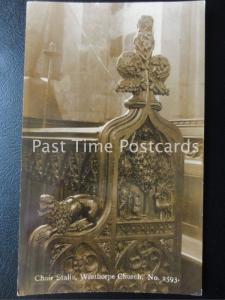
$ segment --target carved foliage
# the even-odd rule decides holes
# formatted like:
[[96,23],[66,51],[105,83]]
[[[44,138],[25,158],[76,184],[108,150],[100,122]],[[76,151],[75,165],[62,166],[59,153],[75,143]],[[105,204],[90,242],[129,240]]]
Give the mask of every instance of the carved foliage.
[[[65,263],[65,268],[72,273],[76,274],[79,278],[81,273],[90,274],[97,274],[95,273],[106,271],[106,267],[100,257],[100,254],[98,254],[89,246],[85,244],[81,244],[73,253],[72,256],[68,256],[67,260]],[[69,263],[68,265],[66,264]]]
[[[147,240],[145,241],[127,241],[117,242],[117,251],[121,254],[117,256],[116,274],[115,278],[108,281],[100,277],[111,273],[101,255],[95,251],[92,247],[84,243],[74,248],[68,250],[68,245],[64,244],[56,244],[51,251],[52,255],[52,261],[59,259],[58,266],[56,263],[53,270],[57,271],[60,266],[60,274],[70,274],[72,279],[68,282],[55,282],[50,286],[49,290],[68,292],[78,291],[83,292],[103,292],[107,291],[126,292],[159,292],[164,293],[168,292],[168,285],[163,281],[163,277],[172,274],[169,264],[169,252],[167,255],[160,243]],[[154,276],[158,276],[157,282],[147,280],[149,275]],[[82,278],[83,275],[90,276],[88,281]],[[102,249],[104,242],[99,243]],[[62,254],[60,259],[59,254]]]
[[[94,292],[98,291],[101,292],[107,291],[107,282],[104,280],[98,280],[94,279],[90,280],[86,280],[82,279],[82,274],[86,275],[107,274],[109,273],[103,259],[99,253],[97,254],[95,250],[90,246],[85,243],[82,243],[77,247],[70,250],[65,253],[63,258],[61,259],[61,263],[59,263],[58,268],[60,265],[60,272],[64,274],[70,274],[77,280],[70,281],[68,285],[64,288],[69,291]],[[57,285],[57,290],[61,289]]]
[[120,264],[119,270],[122,272],[132,273],[133,272],[140,272],[140,274],[144,274],[146,272],[154,274],[158,271],[162,262],[162,254],[161,250],[156,247],[153,243],[148,241],[144,241],[144,242],[135,243],[135,245],[133,245],[129,248],[128,249],[123,258]]
[[97,193],[98,173],[98,164],[97,153],[93,153],[88,157],[87,157],[84,163],[83,167],[81,171],[80,188],[81,189],[79,189],[81,193],[86,193],[96,197]]
[[143,126],[134,133],[129,142],[139,145],[140,150],[136,151],[133,151],[128,147],[121,155],[119,163],[119,177],[118,206],[118,215],[123,219],[131,219],[144,218],[151,219],[160,218],[161,220],[173,218],[173,211],[175,184],[175,173],[173,157],[164,152],[160,153],[155,150],[148,149],[144,152],[140,145],[143,143],[151,143],[153,144],[166,141],[165,137],[153,127],[153,126],[148,119]]
[[129,241],[121,240],[122,241],[117,241],[116,244],[116,252],[117,258],[116,256],[117,260],[118,260],[118,259],[121,255],[133,241]]
[[154,39],[152,29],[153,25],[153,21],[152,17],[148,16],[142,16],[138,23],[138,33],[134,39],[134,43],[135,51],[123,52],[118,59],[117,66],[118,73],[125,79],[120,81],[118,85],[116,90],[119,92],[130,92],[134,94],[138,94],[143,91],[146,91],[148,87],[156,95],[168,95],[169,91],[166,87],[164,83],[166,79],[169,75],[170,70],[170,66],[169,62],[166,58],[161,55],[151,56],[154,48]]
[[63,189],[63,193],[60,193],[65,197],[77,193],[86,193],[95,196],[97,192],[98,170],[98,163],[96,153],[88,154],[80,151],[76,153],[72,145],[71,146],[66,153],[43,153],[39,148],[34,152],[32,152],[31,145],[28,141],[24,143],[23,158],[24,166],[23,170],[28,178],[34,181],[37,181],[50,186],[57,186]]
[[[58,254],[57,256],[58,262],[56,262],[52,271],[67,276],[70,276],[69,280],[55,281],[49,286],[48,291],[51,292],[83,292],[103,292],[108,290],[108,284],[106,280],[98,280],[93,278],[88,280],[83,279],[81,275],[88,276],[94,276],[97,274],[109,274],[109,270],[107,268],[101,255],[94,250],[91,246],[85,243],[81,243],[80,245],[69,249],[68,248],[62,254],[60,258]],[[55,250],[57,254],[64,245],[55,244],[51,252],[55,255]]]
[[[42,241],[44,233],[46,237],[40,246],[44,249],[56,239],[56,243],[50,251],[50,261],[53,272],[75,276],[75,281],[47,283],[49,291],[64,292],[82,291],[87,292],[121,291],[128,292],[168,292],[168,285],[161,281],[161,276],[173,275],[170,267],[177,264],[170,259],[174,254],[175,226],[174,220],[175,184],[175,166],[174,157],[164,152],[160,153],[155,151],[132,151],[128,146],[121,154],[119,159],[118,174],[114,171],[106,176],[118,175],[118,189],[116,198],[114,186],[112,195],[110,204],[112,218],[104,219],[106,224],[102,224],[101,231],[93,229],[93,235],[86,235],[85,230],[82,235],[72,233],[83,230],[87,225],[98,226],[98,218],[90,221],[85,213],[90,213],[89,207],[82,202],[76,202],[76,196],[71,196],[63,201],[56,201],[46,216],[51,220],[38,238]],[[148,16],[142,16],[138,23],[138,33],[134,40],[134,51],[125,52],[118,58],[117,69],[123,79],[118,86],[117,91],[137,93],[151,90],[150,97],[155,98],[152,94],[159,95],[169,94],[164,83],[170,72],[170,66],[168,60],[160,55],[152,56],[154,45],[154,39],[152,31],[153,19]],[[27,163],[28,174],[35,174],[34,178],[56,184],[63,182],[66,196],[82,193],[94,196],[92,200],[97,198],[98,170],[98,162],[96,154],[74,153],[72,148],[67,155],[58,157],[57,154],[48,160],[48,156],[43,159],[42,153],[38,153],[33,156],[31,168]],[[145,123],[130,136],[129,143],[133,143],[139,146],[143,143],[167,143],[166,137],[147,119]],[[112,274],[116,277],[110,284],[107,280],[82,279],[81,274],[91,275]],[[113,130],[121,128],[118,119],[108,133],[107,139],[115,134]],[[147,280],[148,273],[159,276],[159,280],[155,282]],[[117,276],[121,273],[127,275],[134,275],[133,279],[126,280]],[[124,125],[124,129],[132,128],[133,120]],[[102,163],[105,171],[108,167],[108,158]],[[80,224],[84,219],[89,223],[80,229]],[[55,227],[57,233],[53,238],[51,230]],[[140,280],[134,279],[139,273],[144,278]],[[149,104],[143,112],[153,108]],[[106,183],[113,182],[112,178],[107,178]],[[108,212],[100,211],[101,215]],[[43,271],[48,271],[44,265]],[[102,134],[108,132],[103,130]]]
[[[166,276],[170,273],[169,260],[158,244],[147,240],[148,241],[137,242],[133,242],[127,249],[120,260],[119,263],[117,272],[130,276],[134,275],[134,278],[130,280],[122,279],[123,280],[117,279],[115,283],[116,289],[117,291],[130,292],[164,292],[164,293],[168,291],[168,285],[163,282],[161,275]],[[158,282],[151,281],[147,280],[149,275],[154,276],[158,276]]]
[[61,254],[72,245],[65,243],[57,243],[59,244],[54,244],[53,248],[51,249],[50,258],[50,265],[52,266]]
[[84,159],[81,155],[84,153],[76,153],[71,149],[67,155],[66,153],[66,161],[65,159],[64,164],[62,167],[62,180],[64,184],[64,190],[65,188],[64,194],[66,195],[70,195],[74,193],[75,191],[79,191],[80,171],[81,167],[81,163]]

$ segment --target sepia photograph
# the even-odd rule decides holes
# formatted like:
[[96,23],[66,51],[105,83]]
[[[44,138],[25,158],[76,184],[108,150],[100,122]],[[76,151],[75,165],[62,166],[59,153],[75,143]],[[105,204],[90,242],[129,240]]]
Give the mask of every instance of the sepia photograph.
[[27,2],[25,43],[23,110],[22,155],[18,273],[18,296],[65,293],[106,293],[104,292],[202,295],[203,160],[204,156],[205,16],[205,1],[161,2],[75,3],[74,2]]

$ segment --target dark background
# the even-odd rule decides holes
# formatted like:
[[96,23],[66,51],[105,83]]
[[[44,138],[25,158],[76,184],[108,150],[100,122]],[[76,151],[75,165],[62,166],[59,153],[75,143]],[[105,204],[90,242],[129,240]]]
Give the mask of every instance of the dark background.
[[[0,254],[0,299],[16,299],[17,258],[19,211],[20,171],[22,112],[23,74],[24,51],[25,13],[26,0],[0,0],[0,143]],[[225,0],[206,0],[206,106],[205,161],[204,210],[204,244],[203,267],[203,296],[194,298],[220,298],[225,299],[225,175],[225,46]],[[183,296],[138,295],[137,298],[188,298]],[[90,295],[75,294],[60,296],[48,296],[60,299],[65,298],[90,298]],[[121,295],[103,294],[94,297],[101,298],[121,298]],[[129,294],[123,297],[135,297]],[[31,298],[48,298],[39,296]]]

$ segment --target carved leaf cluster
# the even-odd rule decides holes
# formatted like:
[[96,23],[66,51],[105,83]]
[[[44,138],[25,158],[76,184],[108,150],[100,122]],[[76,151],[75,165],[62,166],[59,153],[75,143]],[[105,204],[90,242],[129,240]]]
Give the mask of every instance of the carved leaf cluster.
[[135,51],[126,51],[122,53],[118,59],[117,63],[117,67],[118,73],[124,78],[118,84],[116,91],[119,92],[129,92],[134,94],[138,94],[143,91],[146,91],[148,87],[156,95],[168,95],[169,91],[166,87],[164,82],[169,75],[170,70],[170,66],[169,62],[166,58],[161,55],[152,56],[153,49],[155,44],[152,30],[153,25],[153,21],[152,17],[148,16],[142,16],[138,23],[138,33],[134,39],[134,43]]

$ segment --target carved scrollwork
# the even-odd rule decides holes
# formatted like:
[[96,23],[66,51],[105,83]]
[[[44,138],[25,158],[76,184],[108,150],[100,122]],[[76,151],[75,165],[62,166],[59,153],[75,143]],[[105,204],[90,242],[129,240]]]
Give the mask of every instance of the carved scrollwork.
[[162,263],[162,251],[151,242],[147,241],[146,241],[139,243],[135,243],[135,245],[129,248],[124,256],[120,264],[119,270],[129,272],[136,272],[142,274],[146,272],[150,273],[151,274],[156,274],[160,267]]
[[56,271],[60,264],[61,268],[61,272],[65,274],[69,274],[74,275],[76,276],[77,280],[82,279],[80,274],[87,274],[91,275],[100,273],[99,274],[103,273],[107,271],[107,268],[105,264],[104,259],[100,254],[101,253],[97,253],[95,249],[89,245],[85,243],[81,243],[81,244],[68,250],[64,252],[63,256],[60,259],[59,265],[55,265],[55,269]]
[[106,270],[105,266],[104,266],[102,261],[99,257],[99,256],[90,246],[83,244],[81,244],[75,251],[74,255],[72,257],[68,256],[68,261],[71,263],[72,273],[77,274],[79,279],[81,273],[88,274],[95,274],[99,272],[99,273]]
[[121,240],[123,241],[117,241],[116,243],[116,247],[117,261],[118,259],[123,252],[133,241],[127,241]]
[[[100,280],[92,278],[91,280],[89,279],[84,280],[81,276],[94,276],[97,274],[108,274],[108,270],[101,255],[95,251],[92,247],[85,243],[81,243],[79,246],[71,248],[63,253],[63,257],[61,257],[60,270],[60,274],[69,274],[73,280],[71,280],[66,283],[62,281],[55,282],[49,287],[49,291],[58,291],[69,292],[73,291],[88,292],[102,292],[107,291],[108,285],[106,280]],[[56,263],[55,268],[56,272],[58,266]],[[76,278],[76,280],[73,279]]]
[[[169,260],[167,256],[163,251],[161,247],[156,243],[147,240],[147,241],[138,242],[136,241],[131,243],[123,254],[118,263],[117,272],[120,272],[117,274],[123,274],[123,276],[118,278],[115,283],[116,287],[116,290],[127,292],[127,291],[138,292],[164,292],[168,291],[168,285],[162,281],[161,275],[166,276],[168,275],[170,271]],[[149,282],[148,277],[149,275],[153,276],[157,276],[159,282],[155,283],[152,281]],[[124,280],[123,278],[127,276],[131,280]]]
[[61,254],[72,245],[70,244],[64,243],[60,243],[58,244],[54,244],[53,248],[51,249],[50,258],[50,266],[52,266],[56,261]]

